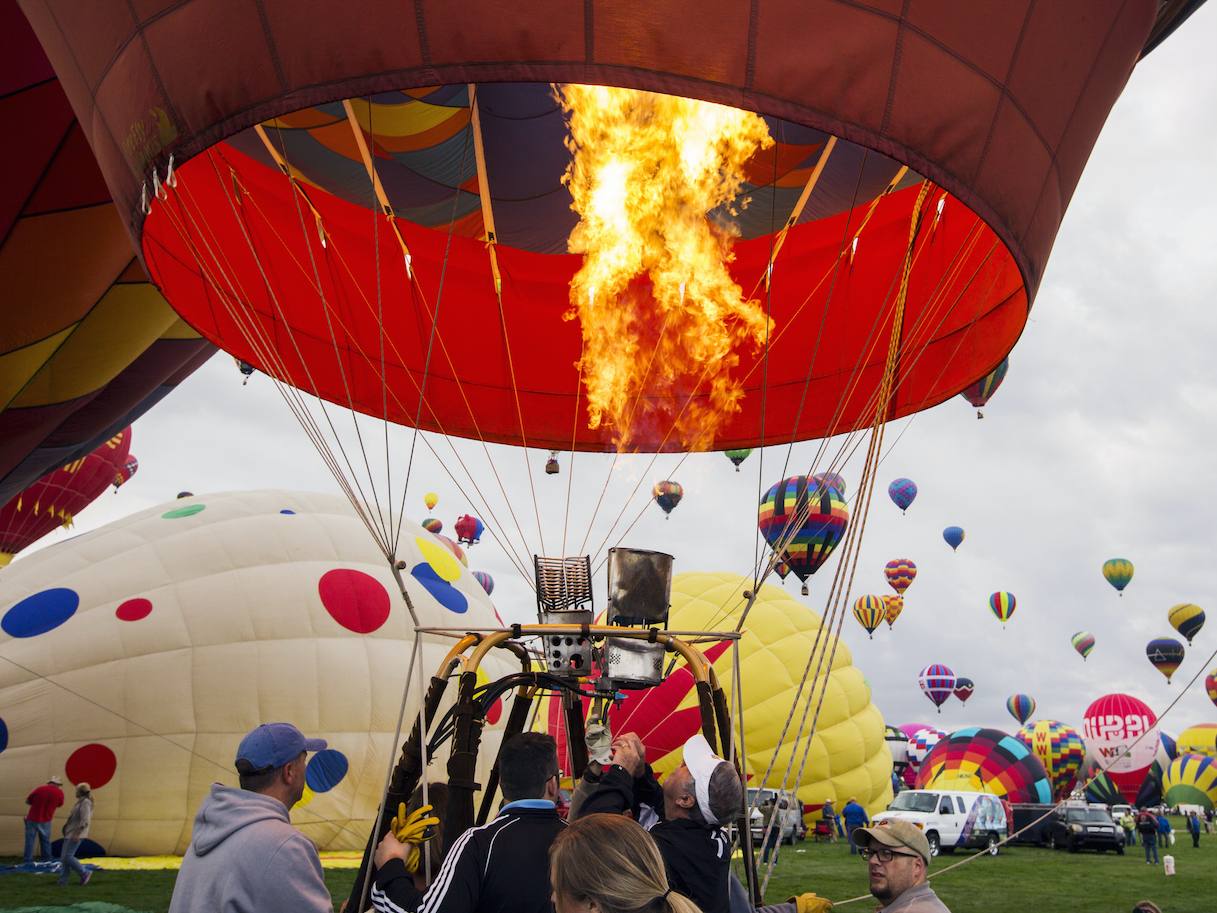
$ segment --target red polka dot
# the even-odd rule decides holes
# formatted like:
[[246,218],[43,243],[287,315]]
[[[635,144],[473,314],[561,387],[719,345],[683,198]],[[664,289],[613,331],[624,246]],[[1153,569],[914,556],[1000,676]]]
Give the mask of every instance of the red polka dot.
[[324,606],[334,620],[347,629],[357,633],[370,633],[381,627],[387,619],[390,611],[390,596],[380,582],[365,573],[348,569],[336,569],[326,573],[319,581],[319,594]]
[[115,773],[117,762],[114,752],[104,745],[93,743],[81,747],[72,753],[65,765],[65,774],[71,783],[76,784],[87,782],[93,790],[108,783]]
[[498,722],[502,714],[502,699],[497,699],[486,713],[485,719],[488,724],[492,725]]
[[116,609],[116,616],[122,621],[135,621],[140,620],[148,616],[152,610],[152,604],[148,599],[138,598],[125,601]]

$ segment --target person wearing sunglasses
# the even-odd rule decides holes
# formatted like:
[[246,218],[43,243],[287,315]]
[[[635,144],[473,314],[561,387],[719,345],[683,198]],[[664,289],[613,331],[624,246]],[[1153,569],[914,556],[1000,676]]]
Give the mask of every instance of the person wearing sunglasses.
[[871,893],[880,901],[882,913],[951,913],[926,882],[931,848],[923,832],[911,823],[897,819],[882,820],[871,827],[856,827],[851,833],[851,839],[867,862]]

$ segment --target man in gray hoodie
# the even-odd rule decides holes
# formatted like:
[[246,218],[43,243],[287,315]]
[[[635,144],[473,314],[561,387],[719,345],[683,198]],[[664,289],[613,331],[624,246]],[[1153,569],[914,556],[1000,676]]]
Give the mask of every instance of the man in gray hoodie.
[[307,752],[326,749],[325,740],[305,738],[296,727],[286,723],[261,724],[241,741],[236,762],[241,788],[232,788],[215,782],[194,819],[192,842],[181,864],[170,906],[170,913],[290,913],[332,913],[333,908],[315,844],[290,824],[289,811],[304,795]]

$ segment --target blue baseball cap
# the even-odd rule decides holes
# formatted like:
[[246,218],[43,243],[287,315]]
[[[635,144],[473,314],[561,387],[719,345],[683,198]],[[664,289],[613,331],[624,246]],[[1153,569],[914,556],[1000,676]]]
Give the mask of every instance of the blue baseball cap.
[[[238,749],[236,760],[238,771],[244,773],[263,773],[283,766],[296,758],[303,751],[319,751],[327,748],[327,741],[320,739],[308,739],[293,725],[281,722],[261,724],[243,738]],[[244,769],[242,762],[249,765],[252,770]]]

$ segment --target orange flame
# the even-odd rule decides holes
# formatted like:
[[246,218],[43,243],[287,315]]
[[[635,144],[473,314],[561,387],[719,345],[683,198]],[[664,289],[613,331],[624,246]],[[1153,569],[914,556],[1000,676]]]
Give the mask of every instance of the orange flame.
[[611,87],[564,85],[559,97],[570,118],[572,162],[564,178],[581,219],[568,241],[571,252],[584,254],[584,264],[572,280],[569,319],[580,318],[585,349],[580,366],[587,389],[590,428],[611,425],[618,449],[660,444],[671,427],[670,442],[701,450],[711,447],[718,427],[739,409],[743,386],[729,375],[740,359],[735,350],[744,344],[762,345],[772,325],[757,300],[746,300],[726,267],[733,258],[731,229],[723,213],[734,215],[745,164],[756,150],[774,145],[764,120],[755,114],[695,100]]

